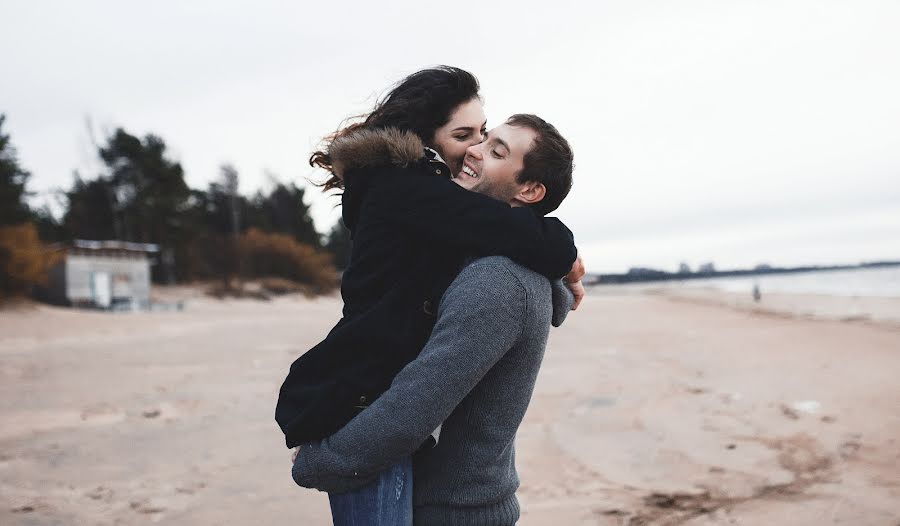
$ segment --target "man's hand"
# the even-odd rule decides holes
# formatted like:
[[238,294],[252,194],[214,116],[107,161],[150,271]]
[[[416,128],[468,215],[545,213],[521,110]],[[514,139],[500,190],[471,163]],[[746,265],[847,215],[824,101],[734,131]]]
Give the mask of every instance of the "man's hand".
[[571,310],[576,311],[585,295],[585,290],[581,280],[585,274],[585,270],[582,259],[578,256],[572,266],[571,270],[563,279],[567,286],[574,296],[574,301]]

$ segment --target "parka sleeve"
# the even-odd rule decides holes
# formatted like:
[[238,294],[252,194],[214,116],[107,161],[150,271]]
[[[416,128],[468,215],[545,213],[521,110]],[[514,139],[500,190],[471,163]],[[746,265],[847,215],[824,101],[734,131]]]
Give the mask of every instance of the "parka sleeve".
[[540,216],[528,207],[511,207],[506,203],[475,192],[468,191],[451,181],[440,177],[397,175],[382,175],[369,190],[364,204],[365,212],[394,223],[398,230],[421,238],[424,243],[456,247],[473,256],[505,256],[551,279],[559,279],[569,272],[577,254],[572,232],[558,219]]

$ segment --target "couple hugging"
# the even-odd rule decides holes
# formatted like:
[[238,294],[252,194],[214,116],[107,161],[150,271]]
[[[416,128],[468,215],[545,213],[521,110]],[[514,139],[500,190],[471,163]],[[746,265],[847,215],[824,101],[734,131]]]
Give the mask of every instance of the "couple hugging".
[[488,132],[477,78],[460,68],[443,66],[413,73],[390,90],[364,119],[329,136],[309,161],[331,175],[322,187],[341,190],[342,218],[352,235],[351,259],[342,279],[343,315],[323,341],[294,361],[279,393],[275,417],[294,453],[292,473],[296,484],[328,492],[334,525],[513,525],[519,517],[513,440],[530,401],[551,324],[558,326],[583,297],[583,269],[570,231],[558,219],[543,217],[558,207],[572,186],[573,154],[568,143],[552,125],[532,114],[515,114]]

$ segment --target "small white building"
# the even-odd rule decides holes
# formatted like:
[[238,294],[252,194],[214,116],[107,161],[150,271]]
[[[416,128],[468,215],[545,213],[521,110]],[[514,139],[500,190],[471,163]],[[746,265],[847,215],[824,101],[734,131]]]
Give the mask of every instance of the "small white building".
[[64,256],[48,273],[48,299],[55,303],[74,306],[121,310],[150,309],[150,255],[160,252],[157,245],[115,241],[96,241],[76,240],[69,246],[62,248]]

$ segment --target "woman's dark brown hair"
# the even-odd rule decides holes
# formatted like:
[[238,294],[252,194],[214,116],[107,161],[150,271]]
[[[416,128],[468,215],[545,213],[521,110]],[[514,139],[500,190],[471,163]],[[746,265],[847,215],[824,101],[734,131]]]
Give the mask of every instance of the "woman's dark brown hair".
[[450,66],[438,66],[419,71],[408,76],[382,97],[363,121],[348,125],[323,139],[322,147],[313,153],[309,160],[310,166],[326,169],[331,175],[321,186],[324,191],[343,188],[343,181],[334,175],[331,159],[328,152],[330,144],[336,139],[361,128],[382,129],[390,127],[415,133],[427,145],[432,145],[436,130],[447,123],[458,106],[479,96],[479,83],[474,75],[462,69]]

